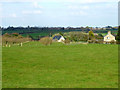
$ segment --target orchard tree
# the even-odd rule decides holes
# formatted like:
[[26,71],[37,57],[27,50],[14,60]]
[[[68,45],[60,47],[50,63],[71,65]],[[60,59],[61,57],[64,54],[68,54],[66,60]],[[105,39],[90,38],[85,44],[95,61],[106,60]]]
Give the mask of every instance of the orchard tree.
[[27,37],[24,37],[18,34],[19,33],[15,33],[9,34],[7,33],[2,36],[2,40],[3,46],[7,46],[5,47],[9,46],[9,47],[14,44],[19,44],[21,47],[23,44],[23,42],[31,41],[31,38]]

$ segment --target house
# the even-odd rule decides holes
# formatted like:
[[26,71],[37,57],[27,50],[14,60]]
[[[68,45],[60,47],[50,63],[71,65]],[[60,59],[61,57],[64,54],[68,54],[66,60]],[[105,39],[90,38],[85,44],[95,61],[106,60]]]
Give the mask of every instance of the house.
[[54,35],[53,40],[59,42],[63,42],[65,39],[63,36],[59,35],[56,36],[55,37]]
[[104,42],[116,41],[115,38],[116,37],[112,35],[110,30],[109,32],[108,30],[108,34],[105,36],[104,37]]

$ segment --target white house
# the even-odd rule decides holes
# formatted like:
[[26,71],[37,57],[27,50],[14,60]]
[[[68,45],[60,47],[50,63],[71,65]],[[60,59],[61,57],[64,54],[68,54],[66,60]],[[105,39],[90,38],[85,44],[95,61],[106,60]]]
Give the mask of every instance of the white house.
[[59,42],[63,42],[65,39],[63,36],[59,35],[56,36],[55,37],[54,35],[53,40]]
[[112,35],[110,30],[109,32],[108,30],[108,34],[105,36],[104,37],[104,42],[116,41],[115,38],[116,37]]

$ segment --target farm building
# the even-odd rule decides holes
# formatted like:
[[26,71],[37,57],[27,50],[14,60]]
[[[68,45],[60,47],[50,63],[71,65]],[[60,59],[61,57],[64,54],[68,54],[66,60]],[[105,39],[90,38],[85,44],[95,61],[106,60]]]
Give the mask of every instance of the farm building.
[[59,35],[56,36],[55,37],[54,35],[53,40],[59,42],[63,42],[65,39],[63,36]]
[[105,36],[104,37],[104,42],[116,41],[115,38],[116,37],[112,35],[110,30],[109,32],[108,30],[108,34]]

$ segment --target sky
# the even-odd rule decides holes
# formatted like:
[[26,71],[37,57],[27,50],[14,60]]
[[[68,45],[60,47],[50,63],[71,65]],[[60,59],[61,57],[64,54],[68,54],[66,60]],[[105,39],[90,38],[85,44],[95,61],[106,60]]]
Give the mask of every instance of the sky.
[[20,26],[25,26],[23,27],[29,26],[48,27],[79,27],[84,26],[98,27],[113,26],[118,26],[118,1],[120,0],[1,0],[0,3],[0,18],[1,22],[0,23],[2,27],[15,26],[15,27]]

